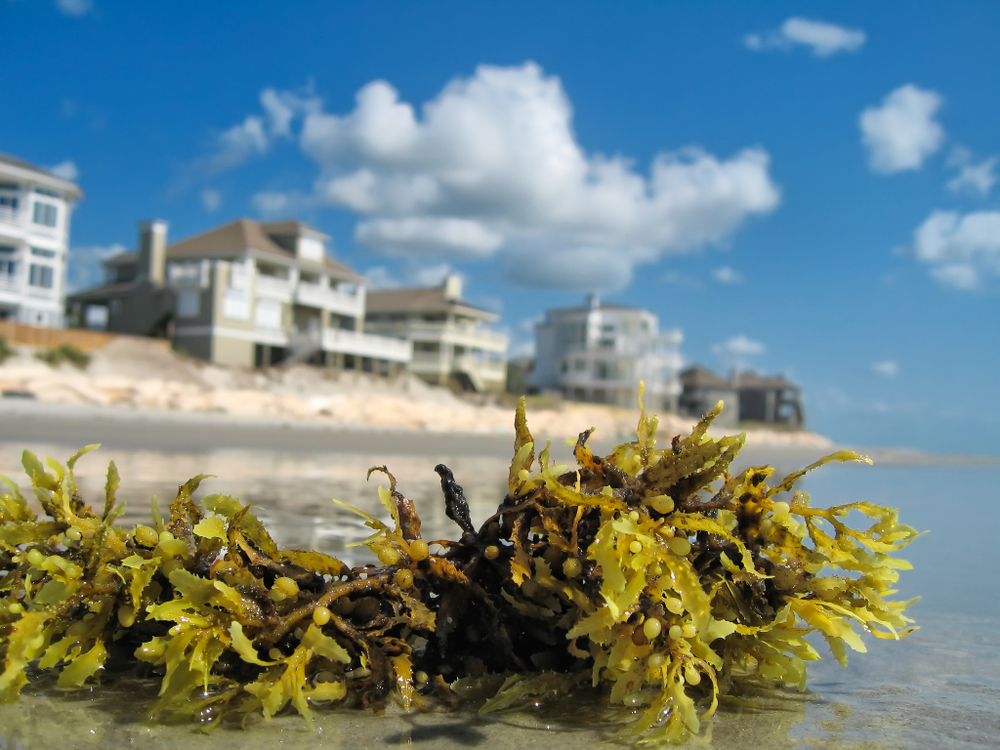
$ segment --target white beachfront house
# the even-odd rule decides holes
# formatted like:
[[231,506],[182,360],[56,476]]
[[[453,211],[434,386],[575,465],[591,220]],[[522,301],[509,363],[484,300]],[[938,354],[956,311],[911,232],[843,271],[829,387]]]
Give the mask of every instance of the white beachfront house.
[[67,256],[69,248],[70,220],[73,203],[83,197],[78,186],[26,161],[0,153],[0,319],[12,319],[21,323],[46,327],[62,327],[64,323],[64,302]]
[[490,329],[489,325],[498,319],[497,315],[477,307],[462,299],[462,285],[460,276],[450,275],[437,287],[380,290],[368,292],[365,330],[406,340],[412,343],[413,353],[410,369],[413,374],[432,384],[453,386],[467,392],[503,391],[506,380],[507,337]]
[[637,405],[639,382],[645,382],[644,404],[650,409],[676,411],[680,388],[679,375],[682,364],[679,347],[683,337],[680,331],[660,331],[658,317],[647,310],[612,304],[602,304],[595,295],[589,295],[586,305],[548,310],[544,319],[536,325],[536,354],[533,368],[528,377],[528,388],[533,391],[558,391],[566,399],[633,407]]

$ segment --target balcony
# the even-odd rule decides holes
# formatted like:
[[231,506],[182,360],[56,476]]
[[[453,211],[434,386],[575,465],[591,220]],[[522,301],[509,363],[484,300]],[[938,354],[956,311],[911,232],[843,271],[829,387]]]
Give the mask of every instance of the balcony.
[[356,292],[352,294],[344,293],[320,284],[304,282],[299,282],[295,289],[295,301],[299,304],[322,309],[355,318],[362,317],[364,313],[361,294]]
[[256,296],[283,302],[290,303],[292,299],[292,286],[289,280],[281,277],[258,274],[256,277]]
[[507,346],[506,336],[478,326],[454,323],[437,323],[410,320],[395,322],[381,322],[368,324],[370,328],[384,334],[415,340],[455,344],[472,348],[480,348],[485,350],[505,353]]
[[0,222],[8,224],[21,225],[21,212],[16,208],[5,205],[0,205]]
[[378,359],[383,359],[399,362],[409,362],[411,355],[411,346],[408,341],[343,329],[331,329],[322,331],[322,348],[327,351],[339,352]]

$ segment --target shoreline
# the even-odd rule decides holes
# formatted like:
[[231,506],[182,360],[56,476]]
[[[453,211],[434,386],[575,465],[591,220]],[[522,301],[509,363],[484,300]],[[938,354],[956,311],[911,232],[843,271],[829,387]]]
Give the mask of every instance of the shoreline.
[[[138,449],[185,453],[202,453],[213,450],[272,451],[286,453],[333,453],[432,456],[442,454],[510,459],[514,435],[512,423],[507,429],[488,432],[339,423],[328,419],[298,418],[281,415],[242,415],[219,412],[181,411],[59,403],[5,398],[0,400],[0,443],[50,443],[73,450],[95,442],[112,449]],[[787,439],[795,433],[775,433],[787,440],[776,442],[762,441],[757,430],[758,441],[749,440],[742,454],[779,453],[787,457],[818,458],[845,447],[871,457],[878,465],[952,464],[990,466],[1000,464],[1000,457],[933,454],[902,449],[844,446],[821,440],[810,439],[799,443]],[[589,444],[599,453],[607,453],[627,437],[623,434],[596,434]],[[535,431],[538,439],[552,438],[553,449],[564,450],[563,435],[550,435],[544,427]],[[661,428],[661,441],[672,431]]]

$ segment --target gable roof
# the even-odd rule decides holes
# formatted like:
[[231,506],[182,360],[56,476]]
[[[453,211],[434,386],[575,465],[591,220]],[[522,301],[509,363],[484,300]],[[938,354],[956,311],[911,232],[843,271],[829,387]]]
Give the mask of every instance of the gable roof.
[[732,382],[720,377],[710,370],[699,365],[695,365],[680,373],[680,379],[683,386],[693,388],[708,388],[734,390]]
[[263,224],[244,218],[239,219],[170,245],[166,248],[166,257],[171,260],[190,259],[210,257],[219,258],[234,258],[249,250],[257,257],[273,260],[285,264],[292,262],[306,268],[325,269],[337,272],[338,276],[360,282],[363,277],[348,267],[324,255],[322,263],[300,258],[279,245],[267,235],[265,229],[303,228],[320,237],[326,236],[297,221],[277,222]]
[[83,193],[75,183],[57,176],[49,170],[17,157],[0,153],[0,165],[11,167],[16,171],[24,171],[32,173],[29,179],[34,178],[41,184],[53,189],[60,190],[67,195],[63,196],[68,200],[78,200],[83,197]]
[[368,291],[366,298],[366,313],[427,313],[452,311],[489,321],[496,320],[497,315],[460,300],[450,299],[445,293],[445,289],[441,286],[426,288],[409,288]]

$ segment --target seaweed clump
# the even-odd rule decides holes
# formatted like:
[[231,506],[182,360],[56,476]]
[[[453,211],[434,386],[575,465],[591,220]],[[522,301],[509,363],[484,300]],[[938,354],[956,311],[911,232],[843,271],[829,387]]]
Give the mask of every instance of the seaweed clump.
[[[607,689],[610,702],[632,716],[628,732],[643,741],[683,741],[713,714],[721,695],[738,692],[745,681],[805,686],[807,662],[821,657],[806,637],[819,632],[842,665],[849,649],[866,651],[856,626],[876,638],[895,639],[910,632],[905,602],[887,599],[905,562],[891,556],[917,535],[888,508],[861,501],[822,510],[794,486],[803,474],[828,462],[869,460],[844,450],[771,484],[772,467],[753,467],[732,476],[728,470],[745,437],[711,438],[706,433],[721,404],[688,435],[656,448],[657,419],[642,413],[636,439],[599,458],[586,445],[592,431],[582,432],[574,448],[576,467],[554,466],[548,445],[537,454],[521,401],[507,495],[494,515],[475,527],[461,487],[445,465],[437,465],[448,514],[462,532],[458,541],[424,541],[419,516],[385,466],[389,487],[378,488],[389,522],[359,512],[373,532],[365,542],[380,564],[354,568],[320,552],[279,549],[251,509],[230,496],[211,495],[192,501],[203,475],[182,484],[165,518],[154,505],[152,525],[116,527],[118,474],[109,466],[103,510],[96,511],[79,497],[72,469],[87,447],[63,465],[25,453],[23,462],[42,512],[36,514],[10,479],[0,502],[0,700],[14,700],[33,674],[52,670],[63,688],[99,681],[102,670],[133,668],[160,679],[159,697],[150,713],[162,719],[187,717],[211,725],[224,716],[273,715],[290,707],[310,722],[313,706],[380,707],[394,696],[406,710],[455,705],[472,684],[491,695],[481,711],[528,705],[586,684]],[[872,520],[869,529],[855,530],[845,522],[853,510]]]

